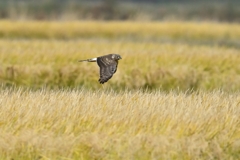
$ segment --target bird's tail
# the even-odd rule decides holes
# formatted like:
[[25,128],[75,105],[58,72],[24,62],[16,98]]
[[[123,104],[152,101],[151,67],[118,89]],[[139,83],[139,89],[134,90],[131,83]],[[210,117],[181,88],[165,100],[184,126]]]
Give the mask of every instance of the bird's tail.
[[93,59],[80,60],[77,62],[85,62],[83,61],[92,62],[96,62],[97,60],[97,58],[91,58]]

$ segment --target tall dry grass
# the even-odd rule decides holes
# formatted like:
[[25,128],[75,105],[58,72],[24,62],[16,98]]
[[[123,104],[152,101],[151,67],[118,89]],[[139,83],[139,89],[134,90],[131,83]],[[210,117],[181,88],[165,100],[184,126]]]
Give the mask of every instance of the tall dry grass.
[[239,107],[240,98],[238,93],[230,95],[220,91],[208,92],[196,92],[191,94],[180,92],[175,92],[165,93],[161,91],[152,92],[136,91],[123,91],[119,93],[109,90],[102,89],[98,91],[76,90],[50,90],[42,89],[37,91],[18,89],[1,89],[0,94],[1,111],[0,114],[0,128],[1,132],[0,141],[0,154],[1,159],[112,159],[239,159],[240,132],[239,125],[240,110]]
[[[163,22],[165,23],[101,22],[20,22],[0,21],[0,81],[1,85],[0,94],[0,159],[123,159],[239,159],[240,132],[239,125],[239,102],[240,74],[239,41],[239,25],[235,24]],[[99,67],[95,63],[77,63],[79,59],[90,58],[109,53],[119,53],[123,58],[119,63],[118,71],[108,83],[102,86],[98,82]]]

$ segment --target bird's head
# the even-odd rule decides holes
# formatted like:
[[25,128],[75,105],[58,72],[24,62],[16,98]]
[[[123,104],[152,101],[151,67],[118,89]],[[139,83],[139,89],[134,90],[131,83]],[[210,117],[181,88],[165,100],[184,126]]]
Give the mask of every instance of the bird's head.
[[117,60],[115,61],[122,59],[122,57],[118,54],[112,54],[112,59]]

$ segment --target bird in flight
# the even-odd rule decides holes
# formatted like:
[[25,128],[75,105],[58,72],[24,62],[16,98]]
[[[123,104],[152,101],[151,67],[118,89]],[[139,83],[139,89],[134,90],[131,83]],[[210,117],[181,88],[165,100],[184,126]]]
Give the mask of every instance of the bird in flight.
[[100,68],[100,76],[99,81],[102,85],[103,84],[109,80],[117,70],[118,62],[118,60],[122,59],[120,55],[118,54],[109,54],[107,55],[106,55],[95,58],[83,60],[79,60],[79,62],[85,62],[83,61],[92,62],[97,62],[97,63]]

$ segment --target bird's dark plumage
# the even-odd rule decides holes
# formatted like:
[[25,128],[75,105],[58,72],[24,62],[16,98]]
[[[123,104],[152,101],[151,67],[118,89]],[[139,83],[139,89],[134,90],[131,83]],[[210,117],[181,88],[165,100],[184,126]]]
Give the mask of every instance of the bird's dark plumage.
[[99,82],[102,84],[108,81],[113,75],[117,70],[118,62],[118,60],[122,59],[120,55],[116,54],[111,54],[107,55],[95,58],[84,60],[80,60],[79,62],[87,61],[90,62],[97,62],[97,63],[100,68],[100,77]]

